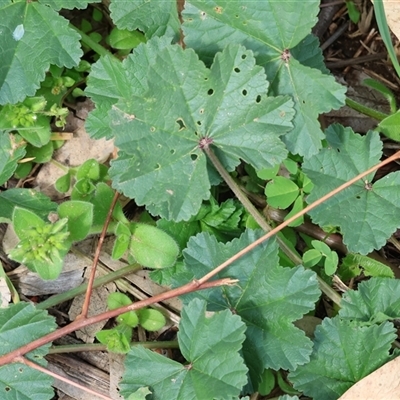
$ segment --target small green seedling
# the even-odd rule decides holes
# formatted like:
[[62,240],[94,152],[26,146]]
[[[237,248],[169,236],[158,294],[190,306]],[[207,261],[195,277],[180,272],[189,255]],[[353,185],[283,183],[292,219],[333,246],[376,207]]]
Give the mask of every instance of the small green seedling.
[[[120,315],[116,319],[116,327],[98,332],[96,336],[100,343],[105,344],[108,350],[117,353],[127,353],[130,348],[130,343],[133,330],[139,324],[145,329],[149,331],[155,331],[160,329],[166,324],[166,320],[163,314],[158,310],[144,308],[137,312],[133,311],[129,311]],[[109,295],[107,301],[108,308],[111,310],[116,309],[131,304],[132,300],[126,295],[122,293],[116,292]]]
[[338,256],[336,252],[331,250],[329,246],[323,242],[316,240],[311,241],[311,243],[314,248],[306,251],[303,255],[303,262],[304,266],[310,268],[316,266],[323,258],[324,264],[324,268],[325,274],[329,276],[333,275],[336,271],[338,266]]

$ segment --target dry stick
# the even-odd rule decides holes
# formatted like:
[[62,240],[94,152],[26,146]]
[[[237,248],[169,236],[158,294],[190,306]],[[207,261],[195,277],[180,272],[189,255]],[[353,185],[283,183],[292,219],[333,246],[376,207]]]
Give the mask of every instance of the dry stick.
[[97,392],[78,383],[62,376],[47,369],[29,360],[24,357],[20,356],[15,359],[15,362],[19,362],[48,375],[54,378],[67,383],[80,389],[86,392],[106,400],[114,400],[107,396]]
[[233,285],[237,283],[237,279],[225,278],[213,281],[201,283],[196,279],[180,287],[165,292],[147,299],[143,300],[112,310],[90,317],[77,319],[68,325],[48,334],[6,354],[0,357],[0,366],[4,365],[8,363],[15,362],[16,357],[21,356],[37,348],[79,329],[92,324],[115,317],[125,312],[137,310],[168,299],[186,294],[194,291],[207,289],[227,285]]
[[[390,163],[391,162],[400,158],[400,150],[390,157],[353,178],[337,188],[322,197],[279,225],[260,238],[255,241],[247,247],[243,249],[197,281],[203,283],[207,281],[229,265],[247,253],[266,240],[279,232],[284,228],[297,219],[332,197],[371,173],[374,172],[381,167]],[[203,149],[210,158],[211,151],[208,146],[204,146]]]
[[115,205],[119,197],[119,193],[115,191],[114,197],[111,204],[103,227],[96,250],[93,261],[90,275],[88,283],[84,301],[81,314],[76,319],[83,319],[87,318],[88,310],[89,310],[90,300],[93,288],[93,283],[94,283],[97,264],[100,257],[101,248],[110,222]]

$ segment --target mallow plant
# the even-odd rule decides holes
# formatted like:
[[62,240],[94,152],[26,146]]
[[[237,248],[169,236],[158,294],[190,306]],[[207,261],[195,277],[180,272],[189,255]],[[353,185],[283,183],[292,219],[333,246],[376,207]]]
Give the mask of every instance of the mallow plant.
[[[373,178],[378,167],[400,157],[398,153],[382,162],[382,142],[377,130],[360,135],[336,123],[322,131],[317,116],[346,104],[346,92],[325,67],[317,38],[310,34],[319,13],[319,1],[295,2],[220,0],[195,0],[183,2],[150,0],[110,1],[107,8],[98,8],[100,1],[62,0],[19,1],[0,0],[0,47],[4,61],[0,73],[0,183],[4,185],[12,177],[16,177],[31,145],[32,163],[46,162],[60,143],[51,136],[50,119],[62,127],[66,112],[62,102],[76,89],[94,102],[95,108],[88,116],[85,127],[92,139],[113,139],[119,155],[105,166],[92,159],[75,168],[69,168],[54,186],[70,198],[59,204],[31,189],[7,189],[0,193],[0,219],[12,226],[19,240],[8,256],[45,279],[56,279],[63,269],[63,259],[73,245],[93,234],[114,234],[112,256],[152,270],[151,278],[170,287],[156,297],[136,302],[122,293],[108,299],[109,310],[96,316],[87,316],[95,268],[94,264],[81,316],[57,331],[55,318],[46,313],[52,298],[37,304],[16,300],[0,311],[0,390],[2,398],[50,399],[54,396],[45,357],[53,340],[95,322],[116,318],[114,328],[98,332],[97,339],[110,350],[126,354],[120,392],[124,399],[227,399],[268,394],[277,383],[283,391],[294,396],[302,394],[317,399],[338,399],[349,387],[397,355],[391,348],[397,335],[392,320],[399,318],[399,286],[391,267],[367,256],[380,249],[400,226],[398,217],[400,173],[392,172],[379,179]],[[183,305],[176,344],[184,360],[176,361],[131,342],[133,329],[140,325],[151,332],[165,325],[165,316],[148,307],[154,303],[179,295]],[[334,313],[316,326],[310,338],[296,323],[314,314],[322,296],[334,304]],[[331,286],[333,276],[348,280],[363,274],[373,276],[341,297]],[[78,10],[93,6],[93,21],[78,27],[71,24],[60,10]],[[104,41],[89,31],[105,12],[118,32]],[[120,194],[144,208],[139,221],[127,219],[119,200]],[[311,222],[324,230],[324,237],[302,234],[303,248],[299,250],[295,228]],[[287,211],[280,226],[259,212],[261,205]],[[341,234],[345,254],[339,254],[329,246],[332,232]]]

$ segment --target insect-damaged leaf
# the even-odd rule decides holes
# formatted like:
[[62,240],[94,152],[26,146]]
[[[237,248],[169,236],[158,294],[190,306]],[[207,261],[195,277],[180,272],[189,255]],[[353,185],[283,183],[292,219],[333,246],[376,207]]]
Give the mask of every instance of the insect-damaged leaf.
[[271,83],[270,92],[276,95],[290,95],[295,101],[294,129],[282,138],[290,151],[309,157],[317,152],[321,146],[321,141],[324,137],[318,121],[318,114],[339,108],[344,104],[346,89],[337,83],[324,66],[318,39],[311,34],[311,29],[316,24],[320,0],[294,1],[265,0],[261,1],[221,0],[217,2],[210,0],[187,0],[182,15],[184,22],[183,29],[186,45],[194,49],[205,62],[210,62],[215,53],[221,50],[229,43],[239,43],[252,50],[257,56],[257,64],[263,66]]
[[[259,169],[273,166],[281,162],[288,153],[279,137],[290,129],[293,115],[292,102],[288,97],[267,97],[268,84],[263,68],[256,65],[253,53],[238,45],[230,45],[217,55],[210,70],[201,62],[193,50],[184,50],[178,45],[168,45],[162,40],[155,38],[145,44],[138,46],[133,54],[124,62],[125,76],[132,89],[128,96],[119,85],[117,104],[114,98],[105,100],[111,109],[109,116],[110,125],[120,151],[118,159],[113,162],[110,171],[114,187],[141,205],[145,204],[150,212],[172,220],[187,220],[198,211],[202,202],[210,196],[210,169],[207,165],[206,156],[199,147],[199,141],[203,138],[208,138],[216,154],[227,169],[231,171],[238,165],[241,159]],[[109,87],[113,80],[106,70],[102,72],[103,61],[95,67],[97,76]],[[88,91],[100,90],[101,86],[95,89],[91,86]]]

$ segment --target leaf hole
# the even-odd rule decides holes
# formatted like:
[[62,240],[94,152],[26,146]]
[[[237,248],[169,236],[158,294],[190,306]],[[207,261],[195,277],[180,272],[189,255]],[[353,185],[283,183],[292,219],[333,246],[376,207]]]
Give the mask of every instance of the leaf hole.
[[246,96],[248,92],[247,91],[245,88],[243,91],[242,89],[242,95],[245,96]]
[[182,118],[178,118],[176,121],[176,123],[177,123],[179,127],[179,131],[186,129],[186,126]]
[[19,368],[18,370],[21,374],[22,373],[24,372],[23,368]]
[[361,199],[361,197],[360,196],[356,196],[357,199]]
[[240,72],[240,68],[236,67],[235,66],[234,70],[237,74],[238,73]]
[[196,124],[200,126],[201,126],[201,121],[197,121]]
[[198,157],[198,155],[196,154],[191,154],[190,156],[192,161],[196,161]]
[[261,96],[259,95],[257,95],[256,99],[256,103],[260,103],[261,101]]
[[211,96],[212,94],[213,96],[214,90],[213,89],[209,89],[207,93],[207,94]]
[[247,58],[246,54],[242,54],[241,59],[243,59],[243,60]]
[[176,150],[175,149],[171,149],[170,151],[170,155],[171,153],[172,155],[176,153]]
[[200,18],[204,20],[205,19],[207,14],[205,14],[207,13],[203,11],[201,12],[200,13]]
[[8,386],[7,386],[4,388],[6,392],[12,391],[10,390],[12,389]]
[[150,129],[151,132],[155,132],[155,130],[156,130],[154,126],[153,125]]
[[235,17],[238,18],[239,18],[239,14],[236,14]]
[[200,114],[204,114],[204,109],[200,109],[199,112]]
[[154,170],[159,170],[161,166],[161,165],[157,163],[154,168]]

